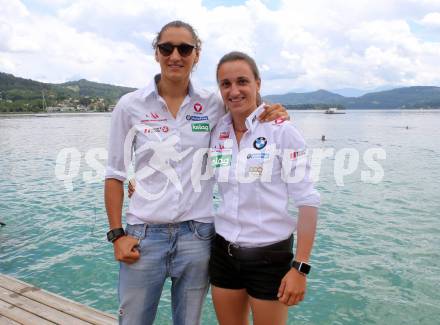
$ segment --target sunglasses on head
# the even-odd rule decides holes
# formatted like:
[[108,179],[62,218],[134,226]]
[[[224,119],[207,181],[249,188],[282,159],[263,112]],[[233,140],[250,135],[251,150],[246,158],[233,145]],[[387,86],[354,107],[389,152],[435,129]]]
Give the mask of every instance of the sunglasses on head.
[[185,57],[189,56],[192,52],[195,47],[196,49],[196,46],[184,43],[182,43],[178,45],[174,45],[171,43],[167,42],[167,43],[158,44],[157,46],[159,50],[160,53],[164,56],[170,56],[173,52],[175,47],[177,49],[180,56]]

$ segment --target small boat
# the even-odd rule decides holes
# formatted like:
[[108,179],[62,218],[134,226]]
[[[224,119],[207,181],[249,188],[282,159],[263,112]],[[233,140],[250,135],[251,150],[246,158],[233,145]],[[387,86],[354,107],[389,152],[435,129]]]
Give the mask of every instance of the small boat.
[[325,112],[325,114],[345,114],[346,112],[338,110],[338,108],[332,107],[333,108],[328,108]]
[[[42,90],[42,101],[43,111],[46,112],[47,110],[47,106],[44,94],[44,90]],[[41,113],[37,113],[33,115],[36,117],[48,117],[49,115],[50,114]]]

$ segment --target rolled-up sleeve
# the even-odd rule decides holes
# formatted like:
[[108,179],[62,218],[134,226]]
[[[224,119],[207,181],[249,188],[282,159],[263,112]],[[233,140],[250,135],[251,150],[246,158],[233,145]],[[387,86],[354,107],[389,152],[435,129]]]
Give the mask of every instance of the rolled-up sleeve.
[[290,122],[283,126],[282,136],[280,140],[282,152],[281,154],[282,162],[282,173],[290,178],[293,175],[300,176],[289,179],[285,178],[287,185],[289,197],[297,208],[301,206],[306,206],[319,207],[321,202],[319,193],[315,188],[314,183],[311,178],[311,168],[309,159],[307,157],[307,146],[305,140],[295,127]]
[[[113,178],[121,181],[125,181],[127,177],[127,171],[128,167],[125,162],[124,155],[124,147],[127,136],[131,128],[131,121],[128,112],[128,105],[126,96],[123,96],[118,102],[112,113],[109,135],[108,148],[108,157],[105,178],[108,179]],[[131,153],[125,153],[130,155]]]

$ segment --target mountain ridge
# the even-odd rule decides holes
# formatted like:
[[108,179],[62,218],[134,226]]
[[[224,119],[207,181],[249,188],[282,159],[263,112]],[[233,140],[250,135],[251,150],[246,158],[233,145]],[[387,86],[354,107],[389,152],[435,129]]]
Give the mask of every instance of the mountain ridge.
[[[44,93],[48,106],[65,105],[92,105],[92,110],[108,110],[124,94],[135,90],[135,88],[111,85],[112,84],[94,82],[83,79],[61,83],[46,83],[18,77],[11,74],[0,72],[0,112],[24,112],[29,111],[33,112],[42,111],[44,107],[41,93]],[[271,95],[263,96],[264,101],[283,104],[288,108],[303,108],[308,109],[327,108],[332,106],[349,109],[401,109],[424,108],[440,108],[440,87],[434,86],[410,86],[380,91],[370,92],[358,97],[347,97],[324,89],[308,92],[292,92],[280,95]]]
[[358,97],[347,97],[324,90],[319,90],[314,92],[298,93],[289,93],[282,95],[267,95],[262,98],[269,102],[278,102],[284,105],[335,105],[350,109],[394,109],[417,108],[440,108],[440,87],[434,86],[410,86],[368,93]]

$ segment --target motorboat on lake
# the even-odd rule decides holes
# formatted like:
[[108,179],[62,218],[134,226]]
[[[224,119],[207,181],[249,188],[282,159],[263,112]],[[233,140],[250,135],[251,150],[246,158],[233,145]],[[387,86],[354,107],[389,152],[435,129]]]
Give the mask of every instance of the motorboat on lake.
[[333,108],[328,108],[325,112],[325,114],[344,114],[347,112],[343,111],[337,109],[339,108],[331,107]]

